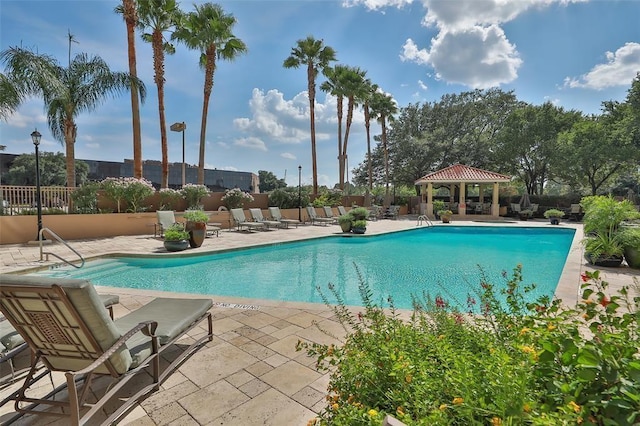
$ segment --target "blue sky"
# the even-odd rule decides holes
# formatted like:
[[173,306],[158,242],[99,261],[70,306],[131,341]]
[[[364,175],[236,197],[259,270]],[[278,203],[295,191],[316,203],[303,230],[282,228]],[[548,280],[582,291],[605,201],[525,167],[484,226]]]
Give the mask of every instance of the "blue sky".
[[[600,114],[602,101],[624,100],[633,78],[640,69],[640,0],[532,0],[366,0],[326,1],[237,0],[216,2],[238,20],[234,33],[248,45],[248,53],[231,62],[218,62],[207,127],[206,167],[242,171],[267,170],[297,186],[297,166],[302,165],[302,184],[311,184],[311,158],[305,69],[285,69],[281,66],[298,39],[311,35],[337,50],[337,62],[366,70],[368,78],[394,97],[400,107],[413,103],[438,101],[444,94],[494,87],[514,91],[518,99],[538,105],[548,100],[565,108]],[[68,30],[79,43],[72,45],[72,54],[83,52],[104,58],[115,71],[127,71],[126,30],[121,17],[112,12],[118,2],[97,0],[58,1],[0,0],[0,49],[21,45],[54,56],[64,65],[68,57]],[[178,44],[176,54],[166,58],[165,99],[170,162],[182,162],[182,135],[168,130],[170,123],[186,121],[186,163],[197,164],[202,101],[203,73],[198,66],[198,53]],[[133,158],[129,96],[106,100],[96,111],[77,117],[76,158],[115,161]],[[41,101],[30,98],[9,120],[0,123],[0,144],[6,145],[6,153],[20,154],[34,151],[29,135],[36,126],[43,135],[41,151],[64,152],[63,146],[50,135]],[[316,105],[319,184],[332,186],[337,182],[337,124],[335,99],[318,90]],[[147,84],[148,96],[142,108],[143,159],[161,160],[156,86],[153,82],[151,46],[137,37],[138,75]],[[357,111],[349,141],[349,168],[354,167],[364,159],[366,144],[362,113]],[[192,11],[192,1],[180,2],[183,11]],[[372,133],[379,134],[379,126],[373,123]]]

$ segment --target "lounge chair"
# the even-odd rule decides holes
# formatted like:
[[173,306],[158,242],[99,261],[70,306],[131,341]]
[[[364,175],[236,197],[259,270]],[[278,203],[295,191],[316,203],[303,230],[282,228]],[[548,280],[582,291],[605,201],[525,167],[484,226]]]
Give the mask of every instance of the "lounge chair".
[[326,218],[331,219],[332,219],[332,223],[337,224],[338,222],[337,217],[333,214],[333,210],[332,207],[328,206],[323,206],[324,213]]
[[244,211],[240,208],[235,208],[230,210],[235,225],[237,230],[240,231],[245,228],[249,231],[256,229],[261,229],[265,228],[265,224],[263,223],[247,221]]
[[572,221],[579,221],[583,219],[584,213],[580,204],[571,204],[568,218]]
[[[0,364],[4,362],[8,362],[11,372],[11,380],[15,378],[15,373],[13,365],[13,358],[19,354],[28,347],[28,346],[24,339],[13,326],[5,317],[0,317],[0,348],[2,348],[0,355]],[[119,302],[119,296],[108,294],[98,295],[113,320],[113,305],[118,304]],[[9,399],[1,401],[0,406],[4,405]]]
[[333,219],[322,217],[317,216],[316,209],[312,206],[307,206],[306,209],[310,220],[312,224],[313,225],[317,223],[322,225],[325,226],[328,224],[333,223]]
[[[0,278],[0,309],[28,344],[33,353],[30,370],[20,390],[11,395],[18,413],[9,423],[24,414],[31,414],[66,418],[64,424],[114,424],[142,398],[159,388],[160,384],[189,356],[206,341],[212,341],[211,299],[172,299],[158,298],[138,309],[114,321],[109,317],[102,301],[90,281],[3,274]],[[43,397],[37,398],[26,395],[45,373],[34,377],[40,360],[45,367],[45,372],[63,372],[67,382]],[[206,319],[209,330],[185,348],[174,344]],[[109,386],[93,389],[96,402],[89,405],[84,402],[95,376],[109,376],[116,381]],[[161,372],[160,358],[168,348],[172,348],[171,361]],[[153,381],[137,380],[137,373],[148,367]],[[129,390],[133,395],[125,399],[119,390],[131,380],[134,387]],[[103,420],[105,407],[114,411]],[[68,396],[61,396],[61,390],[66,390]]]
[[511,211],[513,215],[518,216],[521,211],[520,204],[518,203],[510,203]]
[[260,208],[250,208],[249,210],[252,217],[253,221],[259,223],[263,223],[266,228],[268,229],[273,227],[274,228],[281,226],[280,222],[273,220],[269,220],[265,219]]
[[166,229],[168,229],[175,224],[181,222],[177,222],[176,220],[174,211],[170,211],[156,211],[157,217],[157,222],[154,229],[154,237],[158,236],[162,238]]
[[296,219],[291,219],[283,218],[279,207],[269,207],[269,212],[271,220],[274,220],[280,222],[284,228],[288,228],[292,224],[297,227],[300,223],[300,221]]
[[338,212],[340,216],[348,214],[344,206],[337,206]]

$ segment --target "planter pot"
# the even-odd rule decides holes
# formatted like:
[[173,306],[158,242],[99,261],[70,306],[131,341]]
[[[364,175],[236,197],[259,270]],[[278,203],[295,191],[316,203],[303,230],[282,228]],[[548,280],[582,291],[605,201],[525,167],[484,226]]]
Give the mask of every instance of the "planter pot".
[[627,263],[630,267],[636,269],[640,269],[640,249],[634,248],[635,247],[626,246],[624,252],[624,256]]
[[200,222],[190,222],[188,221],[185,226],[185,230],[189,232],[190,236],[189,241],[190,247],[195,248],[200,247],[203,243],[206,236],[206,223]]
[[342,232],[346,233],[350,232],[352,227],[352,223],[350,222],[344,222],[339,224],[342,230]]
[[551,224],[554,225],[559,225],[560,221],[561,220],[557,217],[550,217],[549,219]]
[[442,219],[442,223],[450,223],[450,217],[448,216],[442,216],[441,219]]
[[164,241],[164,246],[166,250],[171,252],[182,251],[186,249],[189,245],[189,241],[187,240],[180,240],[176,241]]
[[529,217],[528,215],[519,215],[519,219],[523,221],[527,221]]
[[356,227],[352,227],[351,232],[355,234],[364,234],[366,231],[366,227],[364,228]]
[[610,256],[606,257],[602,256],[595,258],[589,253],[585,253],[584,256],[588,263],[595,266],[608,267],[619,267],[623,260],[623,256]]

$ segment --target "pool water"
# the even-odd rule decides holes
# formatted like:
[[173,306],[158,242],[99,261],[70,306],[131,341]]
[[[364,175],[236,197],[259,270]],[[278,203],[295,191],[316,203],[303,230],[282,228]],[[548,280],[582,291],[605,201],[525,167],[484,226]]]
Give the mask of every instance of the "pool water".
[[133,257],[111,258],[87,262],[81,270],[65,267],[37,273],[52,276],[90,279],[95,285],[265,299],[323,303],[318,287],[334,302],[327,286],[331,283],[347,305],[361,305],[358,271],[373,293],[373,301],[385,303],[391,294],[397,308],[412,308],[412,295],[430,294],[433,298],[440,293],[451,301],[466,302],[467,295],[478,289],[482,276],[495,285],[503,285],[517,264],[522,264],[523,284],[535,283],[538,287],[531,295],[532,300],[543,295],[553,296],[560,277],[574,236],[574,229],[559,229],[503,227],[446,227],[425,228],[362,238],[333,237],[188,257]]

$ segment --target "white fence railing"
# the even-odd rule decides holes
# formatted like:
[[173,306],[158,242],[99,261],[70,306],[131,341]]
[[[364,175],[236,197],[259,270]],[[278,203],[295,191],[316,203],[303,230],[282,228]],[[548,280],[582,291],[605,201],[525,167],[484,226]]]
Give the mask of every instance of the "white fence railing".
[[[4,215],[24,214],[27,211],[36,209],[37,205],[37,192],[35,186],[0,185],[0,197]],[[52,208],[59,208],[66,211],[69,205],[70,196],[75,188],[59,187],[47,187],[40,187],[41,204],[43,209]]]

